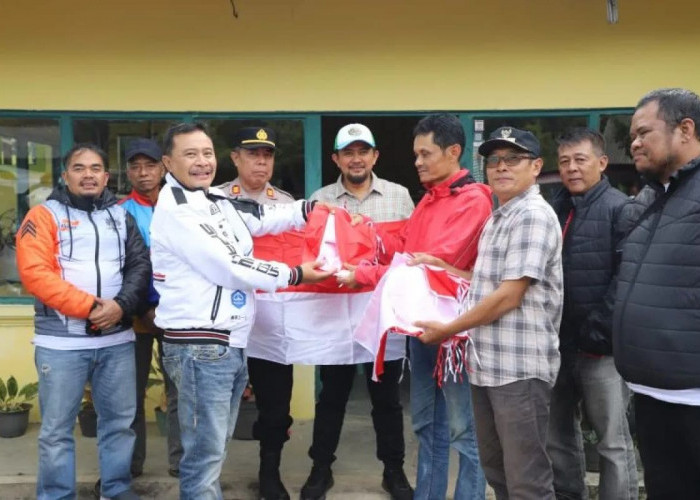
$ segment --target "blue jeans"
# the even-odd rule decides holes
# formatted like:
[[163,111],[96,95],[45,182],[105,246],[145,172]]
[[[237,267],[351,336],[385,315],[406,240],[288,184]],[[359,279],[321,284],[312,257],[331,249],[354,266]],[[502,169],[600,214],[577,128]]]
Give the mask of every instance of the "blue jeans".
[[108,497],[115,497],[130,491],[131,481],[130,466],[135,437],[130,427],[136,413],[136,393],[134,347],[132,342],[104,348],[83,350],[59,350],[40,347],[35,348],[35,363],[39,378],[39,399],[42,421],[38,440],[39,456],[37,487],[37,499],[57,499],[76,498],[75,477],[75,446],[73,433],[86,381],[91,383],[94,406],[98,415],[97,436],[102,495]]
[[573,499],[587,499],[587,489],[585,483],[585,463],[581,427],[581,405],[598,439],[597,450],[600,456],[600,479],[599,496],[601,500],[636,499],[638,495],[638,481],[634,448],[628,427],[627,412],[630,396],[629,390],[616,369],[613,356],[594,358],[581,353],[570,353],[562,357],[562,365],[551,398],[547,451],[551,457],[554,474],[554,486],[558,497]]
[[437,358],[438,347],[425,345],[415,338],[410,338],[409,343],[411,362],[411,406],[413,429],[417,436],[419,444],[416,486],[414,496],[415,500],[443,500],[447,497],[449,446],[453,446],[459,454],[459,473],[455,489],[454,500],[484,499],[486,483],[479,460],[469,382],[466,374],[463,374],[463,382],[455,382],[449,378],[439,389],[433,373]]
[[219,478],[226,455],[226,445],[232,436],[239,409],[240,401],[248,380],[246,357],[243,349],[217,345],[177,344],[163,343],[163,365],[178,389],[178,409],[183,456],[180,462],[180,500],[222,500]]

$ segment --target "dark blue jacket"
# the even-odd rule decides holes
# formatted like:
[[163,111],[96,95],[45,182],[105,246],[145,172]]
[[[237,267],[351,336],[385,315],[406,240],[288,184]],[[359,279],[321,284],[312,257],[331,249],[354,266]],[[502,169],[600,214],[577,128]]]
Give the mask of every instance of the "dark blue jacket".
[[628,198],[618,190],[612,187],[604,176],[601,181],[581,196],[572,196],[564,186],[558,191],[551,202],[563,229],[570,211],[574,208],[574,214],[563,241],[564,305],[560,334],[560,349],[563,354],[577,350],[595,354],[606,355],[612,354],[612,322],[615,292],[615,277],[619,263],[617,248],[622,236],[616,229],[621,210],[628,202]]
[[613,348],[617,368],[624,379],[630,382],[663,389],[700,388],[700,173],[700,156],[673,174],[667,191],[658,182],[651,182],[635,200],[636,213],[627,221],[629,234],[625,240],[619,274],[613,326]]

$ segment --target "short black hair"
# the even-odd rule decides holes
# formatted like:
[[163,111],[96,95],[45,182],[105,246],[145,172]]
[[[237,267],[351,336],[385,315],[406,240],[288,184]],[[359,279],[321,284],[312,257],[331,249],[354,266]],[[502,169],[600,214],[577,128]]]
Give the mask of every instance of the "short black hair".
[[172,126],[166,131],[163,142],[163,154],[169,156],[172,152],[174,137],[179,135],[187,134],[200,131],[209,136],[207,129],[202,123],[179,123]]
[[556,141],[558,147],[565,146],[570,146],[578,144],[588,140],[592,145],[593,149],[598,156],[602,156],[606,154],[606,141],[600,132],[589,128],[581,127],[576,127],[567,129],[559,135]]
[[440,147],[443,151],[449,147],[456,144],[461,147],[460,158],[464,152],[466,143],[466,139],[464,129],[460,121],[455,115],[444,113],[427,115],[419,121],[413,130],[413,138],[420,135],[427,135],[433,132],[433,142]]
[[695,137],[700,140],[700,97],[695,93],[689,90],[681,88],[660,88],[652,91],[643,96],[639,101],[636,107],[638,109],[652,102],[657,102],[658,106],[658,117],[664,121],[671,130],[680,124],[683,119],[690,118],[695,124]]
[[102,162],[105,170],[109,169],[108,161],[108,157],[104,150],[95,144],[93,143],[77,143],[67,151],[62,160],[64,169],[66,169],[69,163],[75,154],[85,151],[91,151],[100,156]]

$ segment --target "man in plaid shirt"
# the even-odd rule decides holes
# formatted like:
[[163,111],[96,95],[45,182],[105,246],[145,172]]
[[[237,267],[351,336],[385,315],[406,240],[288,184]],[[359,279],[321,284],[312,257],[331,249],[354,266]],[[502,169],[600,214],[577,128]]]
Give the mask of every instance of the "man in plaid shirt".
[[554,499],[552,467],[546,452],[546,434],[548,425],[550,394],[559,369],[558,335],[563,299],[562,289],[561,230],[553,210],[539,194],[536,178],[542,167],[539,142],[532,133],[509,127],[501,127],[492,133],[489,139],[479,147],[479,153],[484,156],[488,181],[499,202],[499,208],[493,212],[480,238],[477,258],[467,301],[468,311],[448,324],[430,321],[416,323],[426,332],[419,338],[424,342],[433,344],[462,331],[470,330],[476,351],[470,353],[472,394],[480,458],[487,479],[499,498]]

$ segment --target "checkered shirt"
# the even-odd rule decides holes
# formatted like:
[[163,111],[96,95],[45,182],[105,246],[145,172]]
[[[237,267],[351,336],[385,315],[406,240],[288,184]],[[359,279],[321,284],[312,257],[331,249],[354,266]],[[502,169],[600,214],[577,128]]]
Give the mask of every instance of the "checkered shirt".
[[493,212],[486,225],[479,240],[478,255],[467,300],[468,307],[472,307],[497,289],[503,280],[515,280],[525,277],[532,278],[520,306],[488,325],[474,328],[471,332],[480,365],[477,366],[474,354],[470,353],[470,366],[474,371],[469,381],[476,386],[500,386],[520,380],[535,378],[554,384],[560,365],[558,333],[563,305],[563,281],[561,253],[562,245],[561,228],[554,212],[539,193],[539,186],[534,185]]
[[333,184],[323,187],[312,194],[309,200],[316,200],[329,203],[343,207],[351,214],[361,214],[369,217],[376,222],[386,222],[407,219],[411,214],[414,208],[414,204],[406,188],[398,184],[378,178],[373,172],[369,193],[361,200],[344,188],[342,181],[342,176]]

